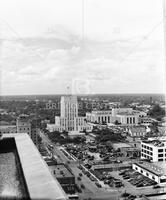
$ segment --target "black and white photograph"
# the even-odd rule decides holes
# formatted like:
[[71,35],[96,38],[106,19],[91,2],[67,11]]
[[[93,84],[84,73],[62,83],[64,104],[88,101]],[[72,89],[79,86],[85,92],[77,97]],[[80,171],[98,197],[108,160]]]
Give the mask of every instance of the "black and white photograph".
[[0,0],[0,200],[166,200],[166,0]]

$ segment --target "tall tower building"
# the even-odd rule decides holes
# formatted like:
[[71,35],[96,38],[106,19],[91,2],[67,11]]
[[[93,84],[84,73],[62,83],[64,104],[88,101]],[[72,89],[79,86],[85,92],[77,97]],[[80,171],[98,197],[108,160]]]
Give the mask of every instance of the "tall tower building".
[[[60,116],[55,116],[55,125],[51,126],[52,132],[53,130],[62,131],[60,132],[65,131],[71,132],[74,131],[78,131],[78,132],[86,130],[87,131],[91,131],[92,129],[92,127],[86,123],[86,117],[79,117],[78,114],[78,105],[77,96],[71,95],[61,96],[60,107]],[[49,127],[49,125],[47,126]],[[49,129],[51,128],[47,128]]]
[[61,117],[64,117],[69,119],[70,120],[74,120],[75,117],[78,117],[78,106],[77,97],[75,96],[73,96],[69,95],[71,96],[62,96],[61,99]]

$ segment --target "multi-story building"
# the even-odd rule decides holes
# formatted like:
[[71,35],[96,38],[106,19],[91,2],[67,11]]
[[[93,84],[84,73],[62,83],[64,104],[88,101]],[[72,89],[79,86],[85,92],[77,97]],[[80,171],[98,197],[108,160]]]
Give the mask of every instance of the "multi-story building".
[[16,133],[17,131],[16,125],[0,125],[0,132],[1,134],[12,133]]
[[60,108],[60,116],[55,116],[55,123],[54,125],[50,124],[47,125],[47,129],[50,130],[49,128],[51,127],[51,130],[55,131],[56,130],[61,132],[63,131],[67,131],[69,132],[74,131],[78,131],[78,132],[87,130],[86,131],[88,132],[92,130],[92,126],[86,123],[86,117],[82,117],[78,116],[78,105],[77,98],[76,96],[68,95],[67,96],[63,96],[61,97]]
[[[147,177],[155,181],[159,184],[164,185],[166,184],[166,139],[165,137],[162,137],[158,138],[152,138],[146,141],[142,141],[141,144],[141,159],[143,159],[143,161],[135,163],[132,166],[133,169]],[[145,161],[144,159],[146,159],[152,162],[149,162]]]
[[40,130],[37,126],[36,128],[34,125],[33,126],[28,116],[26,115],[21,115],[17,118],[16,125],[17,129],[17,133],[27,133],[31,138],[35,145],[38,145],[38,135]]
[[147,126],[151,125],[154,120],[153,119],[146,116],[142,117],[139,118],[139,123],[143,125]]
[[162,138],[158,139],[155,139],[144,141],[141,142],[141,158],[144,159],[148,159],[152,161],[153,162],[155,162],[166,161],[166,138]]
[[38,145],[38,136],[40,129],[38,127],[32,126],[32,124],[30,120],[27,115],[21,115],[17,118],[16,125],[1,125],[0,128],[0,134],[15,133],[26,133],[30,136],[33,141],[35,145]]
[[17,129],[17,133],[26,133],[31,136],[31,124],[29,119],[27,115],[20,115],[17,119],[16,123]]
[[102,122],[109,123],[111,122],[111,118],[112,114],[111,110],[104,111],[102,110],[96,110],[98,111],[93,111],[90,113],[86,113],[86,117],[87,121],[91,122],[104,123]]
[[[0,181],[1,189],[9,186],[4,193],[2,189],[0,195],[0,199],[18,199],[18,195],[20,199],[50,199],[68,200],[68,197],[60,185],[56,177],[51,174],[48,167],[45,162],[42,158],[38,150],[33,143],[29,136],[25,133],[20,133],[12,134],[4,134],[0,141],[0,167],[1,171],[0,176]],[[10,179],[17,180],[17,185],[21,185],[22,189],[17,191],[17,188]],[[11,156],[5,153],[3,152],[10,152]],[[10,187],[10,196],[8,196],[9,189]],[[3,181],[7,180],[11,182]],[[13,152],[14,149],[14,154]]]
[[105,123],[107,124],[112,123],[118,122],[119,124],[124,125],[130,126],[131,125],[136,125],[140,122],[139,118],[142,117],[146,116],[146,113],[141,111],[135,110],[134,110],[131,108],[112,108],[112,110],[101,110],[93,111],[90,113],[86,113],[87,122],[88,121],[95,123],[96,122],[100,124]]
[[112,117],[116,118],[117,121],[123,125],[123,124],[128,125],[134,125],[138,124],[139,120],[139,112],[134,111],[132,108],[114,108],[116,109],[112,109]]

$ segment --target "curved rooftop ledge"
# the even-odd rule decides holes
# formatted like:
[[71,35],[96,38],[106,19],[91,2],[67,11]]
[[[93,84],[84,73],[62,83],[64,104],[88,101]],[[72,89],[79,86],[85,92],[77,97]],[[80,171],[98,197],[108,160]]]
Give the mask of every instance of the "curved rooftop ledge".
[[23,133],[19,134],[18,133],[16,134],[5,134],[4,133],[3,138],[14,138],[15,140],[16,145],[21,164],[24,176],[27,186],[30,198],[33,200],[33,199],[38,200],[47,200],[68,200],[67,196],[61,187],[59,183],[51,174],[47,166],[47,165],[41,156],[39,152],[28,135]]

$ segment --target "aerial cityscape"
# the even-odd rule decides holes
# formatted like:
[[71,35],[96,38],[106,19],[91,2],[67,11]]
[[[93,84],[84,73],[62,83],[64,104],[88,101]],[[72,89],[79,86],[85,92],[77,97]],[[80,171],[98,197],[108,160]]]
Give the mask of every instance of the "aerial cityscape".
[[0,63],[1,67],[0,76],[0,200],[117,200],[166,200],[166,128],[165,63],[166,53],[166,0],[156,0],[112,0],[64,0],[60,1],[56,0],[27,1],[17,0],[0,0]]

